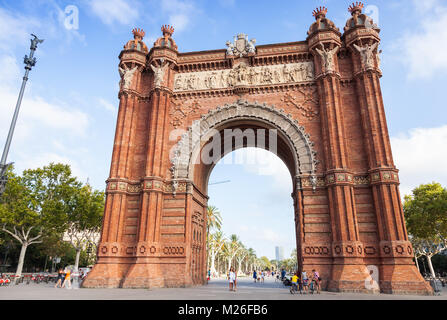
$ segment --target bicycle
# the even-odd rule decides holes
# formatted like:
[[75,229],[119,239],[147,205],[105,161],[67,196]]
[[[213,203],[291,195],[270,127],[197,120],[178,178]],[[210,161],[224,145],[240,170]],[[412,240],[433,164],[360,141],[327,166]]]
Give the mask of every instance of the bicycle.
[[315,290],[315,282],[316,281],[312,280],[309,287],[310,293],[313,294]]
[[299,285],[296,283],[292,283],[290,290],[290,293],[293,294],[298,293],[298,290],[301,295],[302,293],[301,285]]

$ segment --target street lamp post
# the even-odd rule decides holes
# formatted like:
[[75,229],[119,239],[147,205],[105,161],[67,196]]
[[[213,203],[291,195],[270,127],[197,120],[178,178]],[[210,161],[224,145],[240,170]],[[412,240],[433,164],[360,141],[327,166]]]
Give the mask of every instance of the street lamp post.
[[25,70],[25,74],[23,78],[22,84],[19,95],[15,110],[5,145],[0,163],[0,196],[2,195],[6,187],[7,179],[6,172],[9,167],[12,163],[7,164],[6,161],[13,135],[17,120],[20,107],[29,73],[35,65],[37,60],[34,56],[38,44],[43,42],[43,39],[39,39],[34,35],[32,33],[33,39],[31,39],[30,53],[29,58],[26,54],[24,58]]

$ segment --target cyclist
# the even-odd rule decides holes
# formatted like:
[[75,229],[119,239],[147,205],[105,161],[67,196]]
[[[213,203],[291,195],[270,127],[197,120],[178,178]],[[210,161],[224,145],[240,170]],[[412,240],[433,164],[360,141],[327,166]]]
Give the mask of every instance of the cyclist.
[[[292,294],[298,291],[298,283],[299,279],[297,271],[293,276],[291,280],[292,282],[292,287],[291,285],[290,291]],[[300,291],[301,293],[301,290]]]

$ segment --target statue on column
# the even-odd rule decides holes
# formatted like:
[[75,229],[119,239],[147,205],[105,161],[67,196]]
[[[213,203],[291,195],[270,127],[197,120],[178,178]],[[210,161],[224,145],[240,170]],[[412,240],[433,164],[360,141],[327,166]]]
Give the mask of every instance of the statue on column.
[[165,59],[161,59],[160,66],[158,67],[151,65],[151,68],[154,72],[155,78],[154,76],[154,81],[155,87],[159,87],[162,85],[164,78],[164,73],[166,65],[163,66],[164,60]]
[[124,69],[120,67],[119,68],[119,72],[122,79],[121,81],[123,90],[124,89],[128,89],[130,87],[134,74],[138,68],[138,66],[133,67],[135,68],[129,69]]
[[353,45],[360,54],[361,55],[362,63],[365,69],[374,68],[374,51],[377,47],[378,45],[377,41],[375,44],[371,45],[366,45],[365,47],[361,47],[355,44]]
[[338,50],[339,49],[337,46],[330,50],[331,49],[325,49],[323,44],[321,44],[322,50],[315,48],[316,52],[319,54],[323,61],[325,72],[329,72],[334,71],[335,67],[334,66],[334,55]]

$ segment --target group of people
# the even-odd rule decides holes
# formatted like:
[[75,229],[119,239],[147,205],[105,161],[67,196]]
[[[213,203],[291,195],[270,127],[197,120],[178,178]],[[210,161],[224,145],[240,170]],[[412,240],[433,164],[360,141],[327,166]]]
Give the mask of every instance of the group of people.
[[320,294],[321,286],[321,280],[322,280],[319,274],[319,272],[314,269],[313,269],[311,273],[308,275],[306,271],[301,272],[301,277],[299,277],[299,273],[297,272],[293,275],[291,280],[292,284],[291,291],[293,290],[302,292],[306,294],[308,291],[310,286],[312,290],[312,293],[315,289],[317,293]]
[[59,269],[58,274],[57,281],[54,287],[57,288],[64,288],[67,284],[67,289],[71,289],[71,270],[67,268],[65,270],[61,269]]
[[272,277],[273,275],[274,277],[275,272],[262,271],[258,272],[255,269],[253,272],[253,278],[255,283],[258,282],[264,283],[265,277],[270,276],[270,273]]

